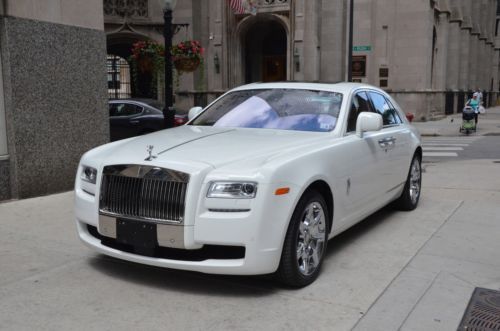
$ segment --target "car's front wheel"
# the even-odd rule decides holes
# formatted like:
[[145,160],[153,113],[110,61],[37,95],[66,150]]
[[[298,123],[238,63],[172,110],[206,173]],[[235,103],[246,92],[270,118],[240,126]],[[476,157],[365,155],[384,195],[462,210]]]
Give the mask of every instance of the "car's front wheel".
[[317,192],[312,190],[305,193],[298,203],[291,220],[285,239],[279,268],[277,273],[281,281],[288,285],[295,287],[301,287],[309,285],[318,277],[325,252],[327,244],[327,228],[328,212],[324,198]]
[[395,207],[400,210],[408,211],[413,210],[417,207],[419,201],[421,190],[421,158],[419,154],[415,154],[412,160],[407,179],[402,193],[400,197],[395,202]]

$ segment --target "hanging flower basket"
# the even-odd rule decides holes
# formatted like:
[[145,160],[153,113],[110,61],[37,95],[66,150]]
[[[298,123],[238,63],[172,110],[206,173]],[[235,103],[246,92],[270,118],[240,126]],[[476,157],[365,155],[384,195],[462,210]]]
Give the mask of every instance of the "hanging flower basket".
[[196,70],[203,61],[203,56],[204,50],[201,46],[199,42],[195,40],[188,40],[179,43],[179,44],[172,46],[171,50],[172,58],[174,65],[176,69],[179,73],[186,72],[192,72]]
[[196,70],[200,64],[200,60],[199,58],[179,57],[174,60],[174,64],[176,69],[181,72],[192,72]]

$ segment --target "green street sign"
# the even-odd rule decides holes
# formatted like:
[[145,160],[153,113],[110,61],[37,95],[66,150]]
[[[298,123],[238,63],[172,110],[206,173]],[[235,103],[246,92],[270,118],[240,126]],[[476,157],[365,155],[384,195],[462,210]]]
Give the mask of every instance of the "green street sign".
[[353,51],[371,51],[371,47],[370,45],[367,45],[363,46],[353,46]]

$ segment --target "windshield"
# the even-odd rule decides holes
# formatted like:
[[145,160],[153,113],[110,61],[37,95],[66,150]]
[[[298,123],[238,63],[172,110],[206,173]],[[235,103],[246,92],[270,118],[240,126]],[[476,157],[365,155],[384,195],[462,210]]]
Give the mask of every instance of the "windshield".
[[290,130],[303,131],[324,132],[332,131],[335,127],[338,117],[342,100],[342,94],[333,92],[293,89],[256,89],[231,92],[215,102],[190,124],[201,126],[257,128]]

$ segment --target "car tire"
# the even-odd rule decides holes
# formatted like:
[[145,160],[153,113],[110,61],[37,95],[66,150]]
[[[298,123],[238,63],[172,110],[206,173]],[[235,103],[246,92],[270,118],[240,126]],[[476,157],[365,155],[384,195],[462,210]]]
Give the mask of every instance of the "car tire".
[[410,167],[405,185],[402,193],[400,197],[395,201],[394,205],[397,209],[405,211],[409,211],[414,210],[417,206],[419,201],[421,190],[421,155],[415,154],[412,160]]
[[295,209],[287,231],[284,243],[279,267],[276,273],[280,281],[289,286],[298,288],[306,286],[310,284],[318,277],[326,250],[328,238],[328,210],[323,196],[314,190],[305,192]]

